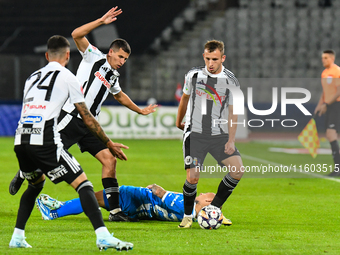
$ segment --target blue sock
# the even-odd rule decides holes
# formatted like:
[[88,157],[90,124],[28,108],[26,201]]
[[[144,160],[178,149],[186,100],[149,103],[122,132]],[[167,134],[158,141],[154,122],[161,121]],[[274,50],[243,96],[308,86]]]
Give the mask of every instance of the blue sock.
[[75,199],[66,201],[60,208],[56,210],[52,210],[51,213],[55,213],[55,211],[58,215],[58,217],[63,217],[69,215],[75,215],[79,214],[83,212],[83,207],[82,209],[81,203],[79,198],[77,198]]

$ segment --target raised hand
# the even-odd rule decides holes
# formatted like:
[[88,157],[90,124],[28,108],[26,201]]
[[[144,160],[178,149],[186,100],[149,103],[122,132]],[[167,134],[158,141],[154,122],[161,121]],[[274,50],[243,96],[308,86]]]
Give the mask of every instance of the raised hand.
[[111,9],[105,14],[101,17],[102,22],[105,24],[109,24],[116,20],[117,20],[117,16],[121,14],[122,12],[122,10],[117,8],[119,7],[117,6]]

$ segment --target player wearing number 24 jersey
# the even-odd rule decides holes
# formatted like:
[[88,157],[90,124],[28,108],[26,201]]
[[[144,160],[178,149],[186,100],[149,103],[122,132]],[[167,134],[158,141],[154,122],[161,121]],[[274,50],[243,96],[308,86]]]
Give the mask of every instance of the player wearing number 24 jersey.
[[[23,144],[38,145],[45,145],[54,144],[61,148],[62,146],[60,135],[56,128],[57,122],[57,118],[59,115],[62,107],[67,99],[69,98],[70,103],[84,102],[84,97],[82,93],[82,89],[78,80],[69,70],[62,66],[57,62],[50,62],[47,66],[33,73],[26,81],[24,89],[23,108],[22,106],[21,116],[15,136],[15,145]],[[57,79],[58,86],[55,85]]]
[[86,107],[81,85],[75,76],[65,67],[70,57],[70,45],[66,38],[59,36],[53,36],[48,40],[46,58],[49,62],[46,66],[35,72],[25,82],[22,111],[15,136],[15,151],[21,171],[29,183],[28,187],[21,197],[15,228],[9,246],[11,248],[32,248],[25,240],[25,227],[34,206],[35,199],[42,190],[44,186],[46,176],[55,184],[64,181],[69,184],[78,192],[82,207],[93,225],[97,238],[97,246],[100,248],[132,249],[133,245],[119,240],[111,235],[105,226],[102,216],[99,210],[91,182],[87,178],[78,162],[64,147],[57,129],[57,119],[64,104],[68,99],[77,109],[85,124],[88,128],[113,154],[122,153],[121,148],[126,146],[113,143],[104,132],[97,121]]
[[[97,119],[103,103],[110,93],[119,103],[133,111],[143,115],[146,115],[154,112],[157,105],[150,105],[142,109],[137,106],[121,89],[119,83],[119,76],[118,69],[124,65],[131,53],[131,49],[128,43],[123,39],[114,39],[109,47],[109,51],[106,55],[89,42],[86,37],[91,31],[100,26],[109,24],[116,20],[118,15],[122,14],[122,10],[115,6],[100,18],[76,28],[72,33],[74,41],[83,59],[80,64],[77,71],[77,77],[82,85],[86,104],[93,116]],[[82,121],[78,112],[70,99],[65,103],[58,120],[58,128],[65,148],[69,149],[72,145],[77,144],[82,152],[88,152],[102,164],[101,172],[102,182],[104,188],[107,194],[111,212],[109,221],[128,221],[130,220],[121,210],[119,206],[119,188],[116,172],[117,157],[122,160],[127,160],[126,154],[119,154],[113,155],[86,127]],[[19,171],[10,184],[10,193],[14,195],[18,190],[23,180]]]

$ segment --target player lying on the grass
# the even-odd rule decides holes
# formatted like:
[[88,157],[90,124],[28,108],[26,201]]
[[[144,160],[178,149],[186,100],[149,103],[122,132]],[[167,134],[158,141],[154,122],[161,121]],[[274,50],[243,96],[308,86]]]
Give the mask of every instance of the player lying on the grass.
[[[126,186],[120,186],[120,206],[125,214],[134,219],[149,219],[171,221],[181,221],[184,213],[183,194],[175,192],[167,191],[154,183],[146,188],[142,187]],[[41,194],[36,202],[44,220],[51,220],[69,215],[74,215],[82,213],[83,211],[79,198],[62,202],[52,198],[47,195]],[[205,206],[209,205],[213,199],[215,195],[214,193],[201,193],[195,200],[195,204],[193,214],[197,215],[200,210]],[[99,206],[109,211],[108,203],[104,189],[95,193]],[[231,226],[232,222],[224,217],[223,224]]]

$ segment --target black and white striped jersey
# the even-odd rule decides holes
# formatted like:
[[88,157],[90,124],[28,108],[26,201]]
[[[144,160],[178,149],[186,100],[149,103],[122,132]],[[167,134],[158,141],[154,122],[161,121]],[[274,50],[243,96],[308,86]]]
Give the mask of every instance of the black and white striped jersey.
[[209,73],[206,67],[202,66],[203,67],[196,67],[190,70],[186,75],[183,89],[183,93],[190,95],[186,113],[185,128],[185,132],[189,131],[206,135],[217,135],[225,133],[220,125],[221,124],[213,125],[213,121],[216,120],[225,119],[227,115],[228,105],[233,105],[233,95],[226,86],[240,86],[238,81],[234,74],[224,67],[222,67],[222,71],[218,74],[213,74]]
[[20,118],[15,136],[15,145],[25,144],[38,145],[43,145],[56,144],[62,146],[61,142],[60,135],[57,131],[57,119],[64,104],[68,100],[73,104],[75,103],[84,102],[84,98],[81,85],[76,77],[67,69],[57,62],[51,62],[44,67],[30,75],[26,81],[23,93],[23,104]]
[[[106,54],[104,54],[97,48],[90,44],[84,52],[79,51],[83,58],[78,68],[76,75],[83,87],[85,100],[87,106],[95,118],[98,118],[102,104],[110,92],[114,95],[120,92],[121,90],[119,83],[119,74],[117,70],[113,69],[107,61]],[[73,116],[77,116],[81,118],[75,109],[74,105],[69,102],[67,102],[63,108],[63,110],[69,113]],[[59,130],[63,129],[69,122],[71,118],[70,116],[66,116],[60,123],[58,126]]]

